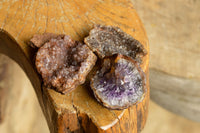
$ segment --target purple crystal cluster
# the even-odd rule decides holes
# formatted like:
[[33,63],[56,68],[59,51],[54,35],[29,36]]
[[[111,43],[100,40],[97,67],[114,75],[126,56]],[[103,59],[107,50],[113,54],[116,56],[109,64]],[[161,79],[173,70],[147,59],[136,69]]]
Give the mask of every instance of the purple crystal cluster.
[[138,67],[136,62],[132,61],[132,59],[131,58],[120,55],[115,55],[111,57],[109,57],[104,59],[101,69],[97,71],[94,77],[92,78],[91,83],[91,87],[93,90],[96,98],[105,106],[109,108],[116,109],[121,109],[126,108],[142,99],[144,93],[144,89],[143,88],[145,83],[144,82],[144,75],[142,71]]

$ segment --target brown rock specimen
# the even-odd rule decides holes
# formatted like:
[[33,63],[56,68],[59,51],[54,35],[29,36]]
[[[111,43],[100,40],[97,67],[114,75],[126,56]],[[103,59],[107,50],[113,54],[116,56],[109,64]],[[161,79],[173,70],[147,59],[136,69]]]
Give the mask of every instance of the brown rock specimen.
[[[96,57],[90,49],[85,45],[79,42],[75,41],[74,41],[68,36],[59,36],[59,37],[51,39],[47,42],[38,50],[35,63],[38,71],[42,76],[45,85],[49,86],[53,86],[58,92],[65,93],[71,90],[76,88],[79,85],[84,83],[87,75],[93,67],[95,64],[97,58]],[[45,35],[44,38],[50,38]],[[40,42],[42,41],[37,41]]]
[[105,56],[109,56],[120,53],[120,54],[125,55],[131,57],[137,61],[137,62],[141,62],[141,58],[147,53],[146,51],[140,42],[124,32],[119,28],[118,27],[108,26],[96,25],[90,32],[89,36],[86,39],[85,37],[85,42],[90,48],[93,52],[97,53],[100,58],[104,58]]
[[60,35],[52,33],[45,33],[41,35],[39,34],[35,34],[31,40],[30,41],[31,45],[35,47],[39,47],[38,48],[40,47],[51,39],[53,39],[54,37],[54,39],[58,38],[58,39],[62,37],[64,37],[64,35]]

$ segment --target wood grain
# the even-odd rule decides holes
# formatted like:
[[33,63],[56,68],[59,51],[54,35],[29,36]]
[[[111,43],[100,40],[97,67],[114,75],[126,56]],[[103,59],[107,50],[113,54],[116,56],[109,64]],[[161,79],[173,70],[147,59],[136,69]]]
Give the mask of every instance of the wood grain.
[[9,90],[10,86],[10,83],[8,78],[11,74],[11,72],[9,70],[13,67],[9,66],[10,62],[11,61],[7,61],[5,56],[2,56],[1,54],[0,58],[1,62],[0,60],[0,123],[2,123],[5,118],[5,113],[7,109],[7,103],[9,99],[9,96],[8,96],[10,92]]
[[1,105],[0,110],[2,110],[2,118],[3,118],[0,124],[0,132],[3,133],[49,133],[49,130],[43,114],[40,107],[33,88],[29,80],[23,71],[19,66],[18,64],[4,55],[0,55],[1,68],[0,66],[1,70],[3,67],[1,66],[6,66],[6,69],[3,70],[5,75],[4,75],[0,81],[0,90],[4,90],[4,93],[0,92]]
[[0,32],[0,52],[7,55],[18,63],[26,73],[32,83],[36,93],[51,132],[54,133],[58,132],[61,133],[70,131],[79,132],[84,130],[87,132],[113,132],[115,131],[120,133],[125,132],[136,133],[141,131],[145,124],[148,110],[149,92],[148,63],[149,65],[149,53],[144,57],[141,66],[147,77],[147,94],[142,102],[129,108],[129,109],[119,111],[117,110],[108,110],[96,102],[88,92],[86,86],[81,86],[67,95],[62,95],[53,90],[46,88],[41,89],[41,80],[35,69],[34,65],[32,61],[35,51],[26,43],[34,34],[39,33],[49,32],[61,34],[68,34],[75,40],[82,41],[94,24],[101,24],[117,26],[140,41],[148,52],[149,49],[148,42],[143,26],[130,1],[116,0],[118,1],[104,0],[106,1],[88,0],[87,2],[75,0],[62,1],[64,0],[57,1],[53,0],[39,1],[0,1],[0,25],[2,30]]
[[177,114],[185,117],[192,120],[200,122],[199,113],[200,115],[200,89],[199,85],[200,81],[200,26],[200,14],[199,16],[200,1],[190,0],[154,0],[150,1],[146,0],[132,0],[143,22],[149,36],[150,44],[150,76],[151,98],[157,103],[163,107],[172,111]]
[[149,114],[146,125],[142,131],[141,133],[179,133],[199,133],[200,127],[200,123],[192,121],[171,112],[160,106],[154,102],[150,100],[149,107]]
[[[173,76],[154,69],[150,69],[150,86],[154,89],[151,93],[151,99],[155,101],[159,104],[163,106],[167,109],[173,112],[199,122],[200,122],[200,95],[200,82],[196,80]],[[173,108],[172,105],[171,105],[173,102]]]

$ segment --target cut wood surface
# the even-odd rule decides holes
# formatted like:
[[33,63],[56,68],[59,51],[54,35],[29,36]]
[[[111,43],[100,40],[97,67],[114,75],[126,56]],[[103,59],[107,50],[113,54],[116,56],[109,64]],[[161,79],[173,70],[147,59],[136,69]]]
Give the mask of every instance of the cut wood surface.
[[131,2],[122,0],[112,1],[113,0],[99,1],[95,0],[81,1],[76,0],[60,1],[49,0],[43,1],[0,1],[0,24],[1,28],[0,35],[0,52],[7,55],[18,63],[26,73],[34,88],[41,107],[48,123],[49,128],[52,133],[56,133],[57,132],[62,133],[70,131],[79,132],[85,131],[86,132],[118,132],[120,133],[125,132],[136,133],[141,131],[145,124],[148,110],[149,92],[148,72],[149,54],[144,57],[141,66],[142,70],[146,73],[147,82],[146,86],[148,91],[142,102],[127,109],[123,110],[109,110],[100,105],[92,96],[88,91],[88,88],[84,86],[80,86],[74,91],[66,95],[62,95],[54,90],[46,88],[44,89],[41,88],[41,80],[35,69],[33,61],[33,57],[36,51],[27,44],[27,43],[34,34],[49,32],[60,34],[66,34],[71,36],[74,40],[83,41],[83,38],[88,35],[89,31],[93,26],[95,24],[101,24],[117,26],[141,42],[147,51],[149,50],[148,41],[142,24]]
[[145,0],[133,0],[136,9],[143,22],[149,38],[150,44],[150,75],[151,99],[163,107],[177,114],[196,121],[200,122],[200,85],[199,87],[200,79],[200,17],[199,13],[200,5],[200,1],[196,0],[153,0],[149,1]]

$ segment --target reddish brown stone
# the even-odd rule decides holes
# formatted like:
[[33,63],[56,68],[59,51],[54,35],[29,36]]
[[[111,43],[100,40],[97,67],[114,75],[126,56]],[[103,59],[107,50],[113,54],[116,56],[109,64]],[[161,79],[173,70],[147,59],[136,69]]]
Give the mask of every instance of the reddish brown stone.
[[31,40],[30,41],[31,45],[34,47],[38,47],[39,48],[40,47],[51,39],[54,39],[52,38],[56,39],[57,38],[58,39],[64,37],[64,35],[60,35],[51,33],[45,33],[41,35],[39,34],[35,34]]
[[79,42],[75,41],[74,41],[68,36],[62,36],[64,37],[55,38],[51,39],[41,47],[40,48],[37,53],[36,58],[35,64],[38,71],[41,75],[43,79],[45,85],[51,86],[53,87],[58,91],[62,93],[65,93],[71,90],[76,88],[79,85],[84,83],[87,75],[93,67],[95,64],[97,58],[96,57],[90,49],[85,45]]

